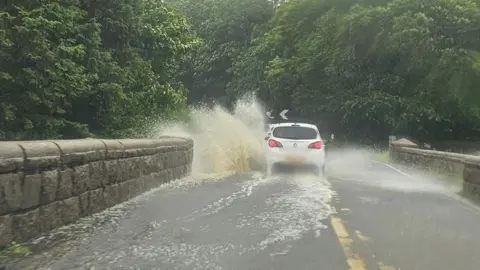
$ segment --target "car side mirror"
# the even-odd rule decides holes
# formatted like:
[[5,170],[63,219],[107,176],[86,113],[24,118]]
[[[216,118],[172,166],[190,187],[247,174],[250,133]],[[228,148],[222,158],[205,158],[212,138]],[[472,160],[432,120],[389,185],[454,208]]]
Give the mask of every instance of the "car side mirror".
[[266,142],[269,138],[269,136],[266,136],[264,139]]

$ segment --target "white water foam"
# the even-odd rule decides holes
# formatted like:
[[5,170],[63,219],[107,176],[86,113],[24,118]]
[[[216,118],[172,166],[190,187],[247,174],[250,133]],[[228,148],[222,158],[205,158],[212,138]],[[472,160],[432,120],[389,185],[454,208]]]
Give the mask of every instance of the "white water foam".
[[192,166],[192,174],[207,173],[222,173],[226,171],[241,172],[247,172],[249,169],[249,162],[252,160],[258,164],[262,164],[264,157],[264,130],[265,116],[263,107],[257,100],[253,94],[249,94],[238,100],[232,112],[218,105],[211,108],[200,106],[191,109],[189,122],[160,122],[152,127],[152,131],[153,137],[162,136],[174,136],[187,137],[194,140],[194,158]]
[[331,151],[329,154],[329,161],[326,168],[327,173],[329,176],[338,180],[352,182],[393,191],[416,193],[448,193],[457,192],[460,188],[457,183],[457,179],[450,179],[449,181],[441,180],[434,176],[409,168],[407,173],[393,166],[380,161],[375,161],[377,153],[364,148],[346,148],[346,149]]
[[[291,186],[278,194],[267,199],[266,202],[268,211],[261,213],[245,223],[237,225],[239,229],[243,227],[249,230],[252,223],[264,229],[271,231],[266,238],[250,247],[250,250],[258,251],[266,249],[268,246],[277,243],[285,243],[298,240],[305,236],[309,232],[314,232],[315,237],[319,237],[322,230],[326,228],[325,221],[334,210],[330,205],[334,193],[329,182],[324,179],[306,176],[295,176],[286,183]],[[289,250],[288,245],[280,254],[286,254]]]

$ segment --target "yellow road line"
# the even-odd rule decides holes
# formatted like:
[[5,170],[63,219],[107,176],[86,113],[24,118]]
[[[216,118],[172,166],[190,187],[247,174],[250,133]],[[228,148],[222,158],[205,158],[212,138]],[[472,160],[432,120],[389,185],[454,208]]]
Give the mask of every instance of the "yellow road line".
[[347,258],[347,262],[351,270],[367,270],[363,259],[357,254],[353,254],[351,250],[351,245],[353,241],[350,237],[348,232],[341,219],[338,217],[331,216],[331,222],[332,226],[337,236],[345,254]]

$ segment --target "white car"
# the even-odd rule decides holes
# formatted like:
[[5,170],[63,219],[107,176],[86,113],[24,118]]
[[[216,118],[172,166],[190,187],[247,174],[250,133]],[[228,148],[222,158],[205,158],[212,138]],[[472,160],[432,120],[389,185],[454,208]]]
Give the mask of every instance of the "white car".
[[267,130],[266,133],[267,131],[267,136],[270,136],[273,129],[277,124],[268,124]]
[[266,155],[267,175],[271,175],[277,171],[277,169],[284,167],[299,167],[309,169],[313,171],[315,175],[323,175],[325,166],[325,145],[316,126],[311,124],[301,123],[281,123],[274,126],[269,136],[265,137],[266,143]]

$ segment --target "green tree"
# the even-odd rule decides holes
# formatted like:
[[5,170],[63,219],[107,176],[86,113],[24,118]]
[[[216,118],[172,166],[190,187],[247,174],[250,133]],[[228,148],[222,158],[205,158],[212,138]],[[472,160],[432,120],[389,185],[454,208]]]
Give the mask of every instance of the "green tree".
[[446,0],[418,1],[412,0],[378,1],[318,1],[294,0],[280,6],[263,33],[258,35],[247,57],[233,81],[241,81],[245,78],[259,78],[254,87],[271,107],[279,109],[286,106],[294,107],[303,115],[312,118],[324,114],[333,115],[336,131],[347,136],[374,139],[385,139],[390,132],[406,133],[421,139],[456,139],[479,135],[479,100],[475,86],[480,78],[478,66],[478,37],[461,29],[474,29],[479,23],[479,9],[473,0]]
[[191,48],[195,47],[196,39],[188,30],[188,26],[183,16],[176,13],[163,2],[151,0],[125,1],[104,1],[80,0],[60,1],[51,0],[47,1],[9,1],[0,9],[0,83],[2,87],[0,95],[0,133],[5,139],[73,138],[91,136],[90,132],[103,136],[134,136],[142,124],[160,115],[167,114],[186,104],[186,90],[179,81],[177,75],[180,62]]
[[242,61],[251,44],[251,39],[255,30],[269,20],[273,14],[276,3],[266,0],[244,0],[240,1],[232,0],[201,0],[197,1],[191,0],[172,1],[175,7],[187,17],[192,29],[201,40],[202,44],[183,64],[185,86],[189,86],[190,92],[189,97],[191,102],[195,102],[216,99],[227,105],[235,100],[227,89],[232,80],[236,63]]
[[98,26],[93,22],[86,21],[86,13],[72,3],[61,4],[56,1],[50,1],[43,4],[28,1],[24,3],[15,1],[15,4],[8,4],[0,15],[0,31],[1,35],[0,52],[0,83],[2,87],[0,105],[2,112],[0,116],[0,129],[3,136],[10,137],[22,131],[22,137],[33,139],[45,137],[56,137],[61,133],[74,129],[76,134],[86,134],[87,126],[70,121],[67,117],[67,112],[71,107],[71,101],[91,91],[91,82],[94,78],[82,64],[87,53],[91,46],[83,37],[93,36],[98,33]]

